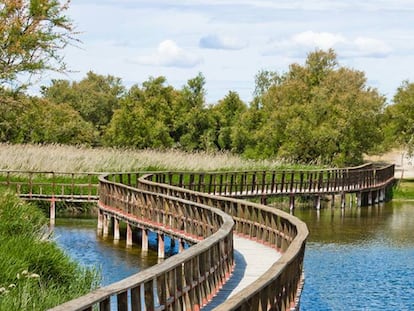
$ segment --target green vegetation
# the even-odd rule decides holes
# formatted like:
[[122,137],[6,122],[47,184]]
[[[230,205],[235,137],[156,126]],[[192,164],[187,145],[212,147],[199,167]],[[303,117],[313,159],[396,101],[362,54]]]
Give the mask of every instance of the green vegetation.
[[[0,144],[1,170],[15,170],[39,172],[74,172],[82,176],[81,172],[128,172],[161,170],[182,171],[206,171],[229,170],[260,170],[282,168],[303,168],[306,166],[286,163],[275,160],[256,160],[246,159],[228,152],[220,152],[212,153],[200,151],[194,152],[186,152],[174,149],[164,150],[145,150],[81,147],[77,146],[61,145],[5,144]],[[28,178],[28,175],[20,177]]]
[[38,208],[23,202],[12,193],[7,191],[0,191],[0,310],[44,310],[86,293],[98,285],[98,276],[96,271],[86,269],[81,267],[70,259],[55,243],[47,238],[47,220]]
[[396,185],[393,190],[393,199],[409,200],[413,200],[414,198],[414,179],[403,179],[405,180],[400,180]]
[[0,7],[0,87],[4,85],[10,85],[16,89],[24,88],[26,84],[19,81],[22,74],[31,75],[40,73],[46,70],[53,70],[61,72],[66,72],[66,66],[62,57],[58,52],[69,44],[76,43],[74,26],[71,21],[65,14],[66,11],[69,7],[69,1],[65,1],[61,4],[59,0],[27,0],[23,1],[9,0],[2,0]]
[[244,103],[236,92],[230,91],[224,98],[213,104],[206,103],[205,79],[202,73],[189,80],[180,90],[168,85],[165,77],[150,77],[140,85],[136,84],[127,89],[119,78],[110,75],[104,76],[89,71],[82,81],[53,80],[50,85],[41,87],[41,96],[30,96],[24,93],[25,85],[17,79],[22,76],[41,73],[47,70],[66,71],[65,64],[59,53],[66,45],[77,42],[73,22],[65,15],[70,1],[44,0],[5,0],[0,7],[0,105],[0,142],[18,144],[28,143],[82,145],[96,147],[101,146],[121,148],[142,149],[219,152],[237,154],[250,159],[278,159],[283,162],[337,166],[361,164],[364,154],[378,153],[398,143],[411,153],[414,149],[413,114],[414,85],[406,81],[398,89],[392,103],[386,103],[385,97],[369,86],[364,72],[340,66],[333,50],[316,50],[309,53],[304,64],[290,64],[288,72],[259,71],[256,77],[254,97],[250,103]]
[[[42,97],[33,97],[3,89],[0,98],[0,142],[15,143],[29,143],[82,145],[94,147],[99,146],[136,149],[175,150],[190,152],[222,152],[239,155],[249,159],[279,159],[280,162],[340,166],[361,164],[363,154],[378,151],[387,134],[394,136],[398,133],[397,127],[382,129],[383,119],[395,117],[392,109],[387,109],[384,115],[385,98],[367,85],[364,73],[340,66],[333,50],[310,52],[304,65],[292,64],[287,73],[259,72],[256,78],[256,88],[254,100],[246,105],[235,92],[230,91],[224,98],[214,105],[207,105],[205,98],[205,77],[200,73],[179,90],[167,84],[165,77],[151,77],[140,85],[136,84],[126,90],[120,79],[109,75],[103,76],[90,72],[79,83],[62,80],[53,80],[51,86],[42,86]],[[155,164],[158,169],[166,168]]]
[[388,106],[385,112],[385,119],[386,125],[385,129],[386,133],[386,143],[390,145],[402,145],[406,147],[409,155],[413,155],[414,149],[414,83],[409,83],[408,81],[404,81],[397,91],[393,99],[394,105]]

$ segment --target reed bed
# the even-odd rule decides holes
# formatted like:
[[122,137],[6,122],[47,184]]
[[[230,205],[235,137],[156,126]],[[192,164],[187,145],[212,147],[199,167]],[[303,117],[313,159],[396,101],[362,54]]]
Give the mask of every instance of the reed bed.
[[236,170],[279,169],[277,168],[295,167],[276,160],[252,160],[244,159],[239,156],[228,153],[185,152],[177,150],[146,150],[103,148],[94,148],[78,146],[56,145],[39,145],[23,144],[19,145],[7,144],[0,144],[0,169],[5,170],[70,172],[122,172],[162,170],[203,171]]

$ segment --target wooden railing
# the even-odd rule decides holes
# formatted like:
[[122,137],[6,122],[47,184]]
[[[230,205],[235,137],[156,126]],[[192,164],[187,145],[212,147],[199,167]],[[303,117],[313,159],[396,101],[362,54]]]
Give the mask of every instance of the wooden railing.
[[[277,170],[222,172],[157,172],[151,173],[151,180],[159,183],[163,183],[195,191],[217,195],[243,198],[254,197],[265,195],[270,196],[288,196],[292,194],[305,195],[352,193],[377,190],[391,183],[394,178],[394,164],[382,167],[374,167],[371,163],[362,166],[349,168],[340,168],[320,170]],[[12,188],[21,198],[36,200],[48,200],[52,197],[56,200],[75,201],[93,201],[99,198],[99,189],[98,176],[103,173],[77,173],[55,172],[13,171],[0,170],[0,186]],[[145,172],[125,174],[113,174],[110,178],[114,181],[133,186],[138,185],[138,180]]]
[[60,172],[38,171],[0,170],[0,186],[9,188],[16,192],[19,196],[27,200],[50,200],[78,202],[97,201],[99,197],[99,184],[98,177],[103,173],[74,173]]
[[394,177],[394,165],[389,165],[384,167],[376,168],[371,165],[356,168],[346,168],[319,170],[285,170],[263,171],[228,172],[204,173],[206,172],[162,172],[151,174],[151,180],[157,182],[172,185],[191,190],[217,195],[236,197],[255,197],[263,195],[277,196],[295,194],[327,194],[347,192],[345,193],[375,190],[383,187],[393,181]]
[[91,310],[98,305],[100,310],[109,310],[110,299],[115,296],[119,310],[128,310],[128,305],[133,310],[196,310],[205,303],[230,274],[233,258],[232,229],[234,220],[234,232],[282,251],[282,257],[262,276],[242,291],[221,304],[216,310],[288,310],[298,305],[299,294],[303,281],[303,260],[308,231],[306,225],[296,218],[277,209],[230,197],[244,197],[268,195],[323,194],[381,191],[393,183],[394,165],[378,168],[368,165],[364,167],[310,171],[269,171],[206,173],[172,172],[110,174],[99,181],[100,208],[113,214],[131,224],[139,226],[148,221],[155,229],[184,238],[196,244],[187,250],[168,259],[164,262],[124,280],[57,307],[52,310]]
[[274,208],[242,200],[211,195],[151,181],[154,177],[152,174],[140,179],[140,187],[147,190],[162,193],[215,207],[232,216],[235,222],[235,233],[274,248],[282,252],[282,256],[264,275],[237,294],[232,297],[215,309],[216,311],[239,310],[289,310],[298,306],[299,292],[303,283],[303,263],[305,247],[308,231],[306,225],[296,217]]
[[173,233],[189,241],[198,243],[179,254],[173,256],[161,263],[123,280],[108,286],[98,289],[91,293],[53,308],[52,310],[93,310],[97,307],[101,310],[111,310],[111,296],[116,300],[117,310],[128,310],[128,305],[133,310],[197,310],[209,300],[229,277],[233,267],[233,240],[232,236],[234,223],[231,217],[221,211],[202,204],[158,193],[151,192],[108,181],[106,178],[100,178],[100,199],[99,206],[104,209],[109,209],[115,214],[121,217],[130,224],[142,225],[148,223],[159,231],[164,231],[168,234]]

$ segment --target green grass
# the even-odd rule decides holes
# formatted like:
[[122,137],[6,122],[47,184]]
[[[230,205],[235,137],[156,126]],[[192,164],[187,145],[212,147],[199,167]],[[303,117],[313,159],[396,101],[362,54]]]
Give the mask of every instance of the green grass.
[[97,286],[99,279],[97,271],[86,269],[80,266],[69,258],[55,243],[47,238],[47,220],[40,210],[30,204],[21,201],[11,191],[0,191],[0,310],[44,310],[84,294]]
[[414,179],[403,179],[405,180],[401,180],[398,182],[393,190],[393,199],[408,200],[414,200]]

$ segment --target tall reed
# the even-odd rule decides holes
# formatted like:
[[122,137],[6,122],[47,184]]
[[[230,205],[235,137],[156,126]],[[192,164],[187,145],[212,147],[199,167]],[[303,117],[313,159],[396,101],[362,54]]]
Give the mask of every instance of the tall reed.
[[101,148],[93,148],[77,146],[55,145],[22,145],[0,144],[0,169],[7,170],[22,170],[68,172],[119,172],[149,170],[178,170],[199,171],[232,170],[275,169],[287,165],[276,160],[252,160],[244,159],[239,156],[228,153],[185,152],[176,150],[148,150]]

